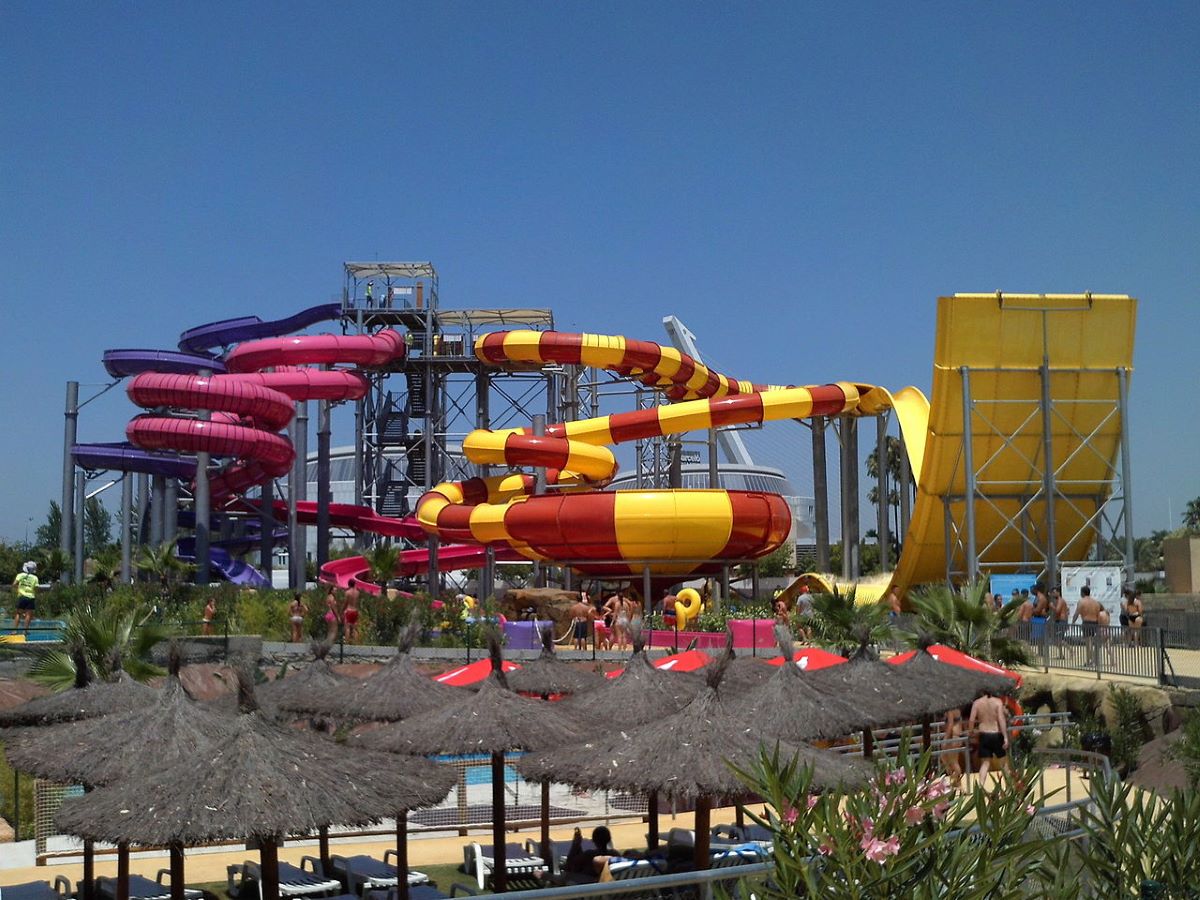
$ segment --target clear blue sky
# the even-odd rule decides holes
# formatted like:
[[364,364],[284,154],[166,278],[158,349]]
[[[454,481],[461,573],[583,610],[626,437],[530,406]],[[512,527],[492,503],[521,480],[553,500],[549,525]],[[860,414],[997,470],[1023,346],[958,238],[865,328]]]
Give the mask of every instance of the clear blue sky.
[[[936,296],[957,291],[1124,292],[1140,297],[1133,421],[1137,531],[1177,524],[1184,500],[1200,495],[1197,277],[1200,269],[1200,7],[1196,4],[898,4],[536,3],[335,4],[7,2],[0,13],[0,273],[5,331],[0,537],[20,539],[60,491],[63,382],[104,382],[99,354],[108,347],[171,347],[184,327],[246,313],[272,318],[333,296],[346,258],[431,259],[439,267],[444,306],[553,306],[560,327],[662,339],[661,316],[679,313],[719,364],[753,380],[800,383],[844,379],[929,386]],[[118,440],[133,408],[117,390],[83,411],[81,439]]]

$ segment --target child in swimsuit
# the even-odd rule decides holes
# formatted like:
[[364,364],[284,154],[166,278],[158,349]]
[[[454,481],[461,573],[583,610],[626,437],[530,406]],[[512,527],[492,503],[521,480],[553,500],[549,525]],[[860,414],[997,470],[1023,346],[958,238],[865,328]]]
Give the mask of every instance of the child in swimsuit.
[[327,630],[326,635],[326,641],[332,643],[337,639],[338,626],[341,618],[341,614],[336,597],[332,588],[329,588],[325,598],[326,611],[324,615]]

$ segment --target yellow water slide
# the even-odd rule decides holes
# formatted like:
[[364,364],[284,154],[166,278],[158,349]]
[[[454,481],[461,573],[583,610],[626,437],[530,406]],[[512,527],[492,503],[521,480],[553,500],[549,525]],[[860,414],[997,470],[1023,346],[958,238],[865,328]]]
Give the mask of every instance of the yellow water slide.
[[893,399],[916,479],[917,495],[893,581],[899,588],[946,579],[948,546],[952,571],[963,572],[960,545],[964,529],[968,466],[965,460],[963,370],[965,366],[972,406],[970,444],[975,480],[975,543],[981,570],[1014,571],[1023,560],[1036,571],[1050,535],[1044,479],[1043,364],[1048,366],[1050,456],[1054,473],[1053,530],[1061,562],[1083,560],[1099,529],[1096,512],[1108,499],[1121,441],[1120,391],[1132,370],[1136,300],[1126,295],[959,294],[938,299],[932,390],[929,401],[912,388],[897,393]]

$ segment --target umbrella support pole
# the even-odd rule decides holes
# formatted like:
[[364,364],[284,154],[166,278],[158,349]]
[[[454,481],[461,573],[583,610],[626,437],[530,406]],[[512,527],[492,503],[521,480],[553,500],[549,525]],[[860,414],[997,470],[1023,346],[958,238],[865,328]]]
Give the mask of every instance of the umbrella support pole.
[[83,849],[83,900],[95,900],[95,888],[94,845],[92,841],[85,839]]
[[397,883],[398,893],[398,900],[409,900],[409,888],[408,877],[409,873],[407,837],[407,809],[399,809],[396,816]]
[[118,842],[117,847],[117,869],[116,900],[129,900],[129,846],[127,842]]
[[543,858],[548,864],[551,859],[550,828],[549,822],[550,812],[550,781],[542,781],[540,787],[541,849]]
[[703,871],[709,869],[711,814],[711,803],[708,797],[699,797],[696,802],[694,817],[694,858],[696,871]]
[[182,843],[174,842],[169,845],[170,895],[172,900],[184,900],[185,889],[184,860],[184,852]]
[[262,900],[280,900],[279,889],[278,848],[275,837],[271,836],[260,840],[260,865],[262,880],[260,887],[262,892]]
[[932,726],[930,716],[925,716],[922,721],[922,750],[928,753],[931,749],[932,743]]
[[745,812],[743,804],[737,804],[735,808],[735,823],[739,829],[745,827]]
[[650,794],[648,798],[648,814],[647,818],[648,824],[648,849],[653,850],[659,846],[658,831],[659,833],[659,798],[657,792]]
[[329,831],[327,826],[323,826],[318,829],[318,838],[319,858],[322,866],[322,870],[325,874],[331,871],[331,865],[329,849]]
[[873,755],[873,732],[868,728],[863,730],[863,739],[862,743],[863,747],[863,757],[866,759],[871,759]]
[[[505,803],[504,785],[505,769],[505,754],[493,752],[491,757],[492,791],[492,813],[494,866],[493,875],[493,889],[495,893],[505,893],[507,889],[507,871],[505,823],[504,819]],[[278,898],[264,898],[264,900],[278,900]]]

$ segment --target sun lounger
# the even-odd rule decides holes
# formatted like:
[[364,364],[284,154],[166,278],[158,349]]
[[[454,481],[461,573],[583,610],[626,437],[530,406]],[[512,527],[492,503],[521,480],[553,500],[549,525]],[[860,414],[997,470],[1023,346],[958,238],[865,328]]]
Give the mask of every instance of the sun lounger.
[[[155,881],[140,875],[133,874],[129,875],[129,900],[169,900],[171,893],[169,869],[160,869],[157,874]],[[114,900],[117,895],[117,879],[113,877],[100,877],[96,879],[96,891],[103,898]],[[184,892],[185,900],[200,900],[203,891],[185,888]]]
[[[342,886],[338,879],[323,874],[320,862],[315,857],[304,856],[299,867],[283,862],[279,862],[279,893],[281,898],[306,897],[319,895],[330,896],[340,893]],[[257,897],[263,900],[261,868],[257,862],[247,861],[239,865],[227,866],[228,891],[231,898]]]
[[[519,844],[509,843],[506,846],[506,872],[508,881],[513,884],[522,883],[532,886],[539,886],[541,877],[548,869],[546,862],[541,856],[527,853]],[[463,871],[467,874],[475,876],[478,887],[482,890],[487,888],[493,874],[495,860],[493,846],[473,842],[464,846],[464,858]]]
[[[351,895],[360,895],[370,890],[384,889],[396,886],[398,880],[397,867],[394,861],[397,856],[396,850],[387,850],[382,861],[367,855],[342,856],[336,855],[330,856],[330,875],[341,880],[343,886]],[[424,873],[410,870],[408,874],[408,882],[410,886],[427,883],[431,880]]]
[[60,875],[55,878],[53,885],[46,881],[38,881],[0,887],[0,900],[59,900],[70,895],[71,891],[69,880],[64,876]]

